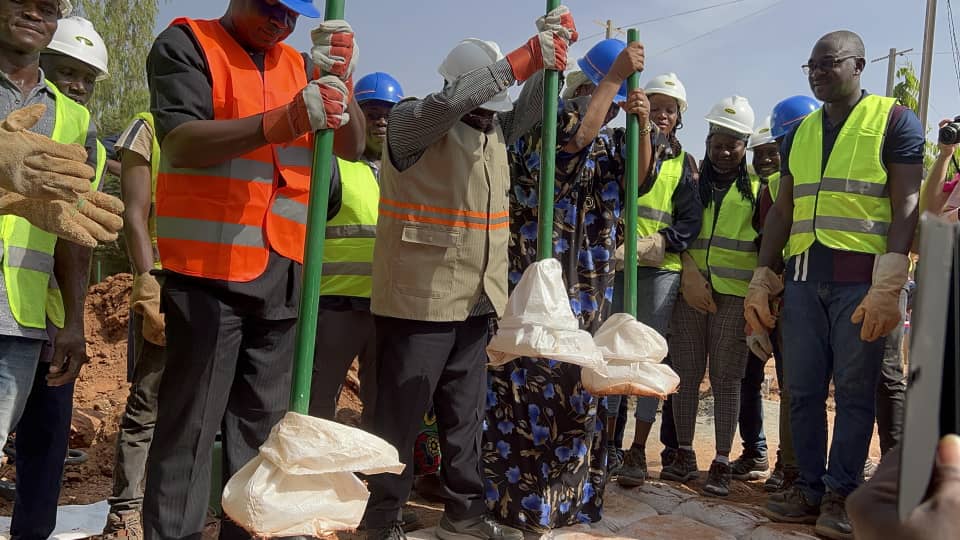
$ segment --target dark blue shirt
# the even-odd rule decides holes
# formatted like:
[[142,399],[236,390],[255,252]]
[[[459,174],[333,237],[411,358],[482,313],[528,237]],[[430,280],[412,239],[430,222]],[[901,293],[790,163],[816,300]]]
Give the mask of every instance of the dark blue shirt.
[[[796,281],[825,281],[862,283],[871,281],[875,255],[831,249],[815,241],[808,251],[793,257],[786,264],[785,279]],[[923,162],[924,145],[925,141],[919,119],[913,111],[901,105],[895,105],[890,115],[882,149],[882,160],[885,166],[893,163],[902,164],[919,164]],[[823,118],[823,157],[821,166],[823,171],[845,121],[832,126],[824,113]],[[781,175],[789,175],[789,155],[795,134],[795,130],[785,136],[781,149]],[[868,94],[863,90],[861,100]]]

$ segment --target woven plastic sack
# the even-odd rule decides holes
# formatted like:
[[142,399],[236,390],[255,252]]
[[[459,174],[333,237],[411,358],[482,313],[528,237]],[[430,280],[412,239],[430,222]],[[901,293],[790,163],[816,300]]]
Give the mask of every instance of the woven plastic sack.
[[369,496],[366,486],[352,473],[376,474],[381,473],[399,474],[405,467],[399,462],[397,450],[381,439],[358,429],[330,421],[289,412],[272,430],[267,440],[261,447],[258,455],[237,472],[225,486],[222,499],[223,510],[230,518],[249,532],[258,537],[275,537],[298,536],[323,537],[336,531],[353,530],[359,525]]
[[676,391],[680,382],[679,377],[670,367],[660,363],[668,352],[667,342],[656,330],[639,322],[630,314],[618,313],[608,318],[596,333],[595,341],[603,356],[606,365],[601,369],[584,369],[580,374],[585,389],[596,395],[632,395],[657,397],[661,399]]
[[592,337],[588,332],[579,329],[579,324],[571,309],[564,285],[560,263],[553,258],[531,264],[526,270],[509,298],[505,311],[499,322],[499,329],[486,348],[490,364],[496,366],[505,364],[521,356],[550,359],[600,369],[603,365],[603,358]]
[[659,363],[668,355],[668,345],[666,339],[654,329],[638,321],[631,315],[624,313],[617,313],[608,318],[598,330],[594,337],[594,341],[603,354],[604,360],[611,364],[617,364],[637,362]]

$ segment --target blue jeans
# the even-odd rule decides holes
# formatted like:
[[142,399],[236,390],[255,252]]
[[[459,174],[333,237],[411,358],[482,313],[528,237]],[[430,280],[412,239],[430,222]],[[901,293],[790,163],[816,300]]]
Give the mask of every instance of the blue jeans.
[[[649,267],[637,267],[637,320],[651,327],[665,337],[668,333],[674,305],[678,297],[680,282],[680,273]],[[677,448],[676,436],[669,397],[664,409],[663,421],[661,425],[661,441],[666,447]],[[651,423],[655,421],[656,413],[659,403],[659,399],[642,397],[638,399],[635,415],[637,420]],[[615,293],[612,308],[613,313],[622,312],[625,287],[623,271],[615,274]],[[619,413],[622,396],[609,396],[608,401],[608,412],[611,416]],[[619,430],[613,442],[618,447],[622,447],[623,432]],[[663,362],[669,365],[669,356]]]
[[[849,284],[829,282],[799,282],[787,281],[785,290],[781,329],[784,337],[785,377],[790,397],[791,430],[800,474],[797,484],[811,502],[818,503],[826,489],[845,497],[858,486],[872,435],[875,415],[875,398],[884,352],[884,338],[868,344],[860,339],[861,326],[850,323],[850,317],[869,289],[869,284]],[[827,433],[825,404],[831,377],[835,386],[836,417],[827,466]]]
[[45,341],[41,340],[9,336],[0,336],[0,445],[4,442],[19,420],[25,407],[32,388],[42,346]]

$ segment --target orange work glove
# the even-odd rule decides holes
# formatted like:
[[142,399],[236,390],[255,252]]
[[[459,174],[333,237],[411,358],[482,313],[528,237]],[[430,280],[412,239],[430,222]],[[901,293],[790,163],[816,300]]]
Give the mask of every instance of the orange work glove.
[[567,51],[569,44],[576,42],[578,35],[573,18],[566,6],[560,6],[537,20],[538,34],[533,37],[521,47],[506,55],[508,61],[517,81],[522,82],[541,69],[565,70],[567,63]]
[[899,305],[900,293],[909,276],[909,259],[907,255],[896,253],[887,253],[876,258],[871,287],[851,317],[851,323],[862,324],[860,336],[863,341],[871,342],[890,333],[900,323],[902,314]]

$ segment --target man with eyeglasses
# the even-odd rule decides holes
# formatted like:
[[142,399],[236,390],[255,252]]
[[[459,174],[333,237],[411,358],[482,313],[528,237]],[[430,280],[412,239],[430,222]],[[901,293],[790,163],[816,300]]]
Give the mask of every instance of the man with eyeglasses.
[[[830,539],[854,538],[844,505],[846,497],[859,485],[875,418],[875,394],[884,355],[884,338],[900,323],[899,294],[908,277],[908,254],[917,222],[924,139],[918,118],[891,98],[871,95],[861,89],[860,77],[865,65],[865,50],[860,36],[848,31],[836,31],[818,40],[804,69],[813,93],[825,106],[810,115],[783,141],[780,193],[766,220],[759,261],[745,301],[745,317],[754,332],[771,330],[775,322],[769,303],[785,287],[782,321],[787,388],[791,397],[791,429],[801,476],[792,489],[771,496],[765,510],[774,521],[816,523],[816,532]],[[835,384],[836,418],[828,464],[825,403],[831,378]]]

